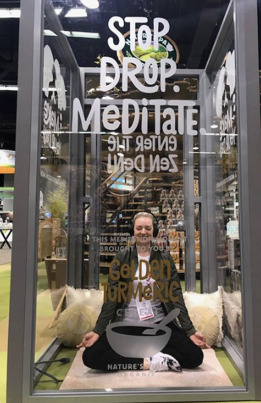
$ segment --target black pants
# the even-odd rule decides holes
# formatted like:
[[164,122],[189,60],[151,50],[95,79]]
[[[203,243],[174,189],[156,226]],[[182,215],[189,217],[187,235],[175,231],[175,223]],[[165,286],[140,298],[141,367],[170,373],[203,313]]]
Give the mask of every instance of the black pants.
[[[86,348],[83,354],[83,361],[86,366],[90,368],[107,371],[114,370],[136,370],[143,369],[143,358],[136,358],[124,357],[116,353],[111,347],[106,336],[106,332],[104,332],[95,344],[90,347]],[[167,325],[171,328],[172,333],[167,345],[163,348],[162,352],[170,355],[179,361],[182,368],[195,368],[201,364],[203,360],[203,353],[200,347],[196,346],[190,339],[183,330],[179,328],[173,323]]]

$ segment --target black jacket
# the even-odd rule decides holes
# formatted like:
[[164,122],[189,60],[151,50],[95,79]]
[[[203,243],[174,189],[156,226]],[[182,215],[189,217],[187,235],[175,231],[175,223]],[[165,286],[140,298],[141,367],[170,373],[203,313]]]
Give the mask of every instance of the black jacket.
[[[169,252],[157,250],[153,246],[151,249],[150,264],[154,260],[159,262],[163,270],[154,270],[154,275],[158,274],[159,281],[163,284],[169,284],[166,288],[167,292],[169,298],[162,298],[167,313],[171,311],[175,308],[179,308],[180,312],[178,319],[175,323],[182,327],[188,336],[193,335],[196,331],[191,321],[186,307],[184,301],[178,274],[173,260]],[[132,280],[130,277],[125,278],[124,271],[120,269],[126,264],[135,266],[135,272],[138,265],[138,258],[136,244],[121,251],[117,254],[111,267],[108,282],[108,287],[106,287],[105,300],[93,331],[100,335],[105,331],[106,327],[110,321],[115,321],[117,310],[123,308],[125,302],[121,300],[112,301],[108,294],[108,289],[110,289],[110,295],[112,295],[120,284],[125,284],[129,285]]]

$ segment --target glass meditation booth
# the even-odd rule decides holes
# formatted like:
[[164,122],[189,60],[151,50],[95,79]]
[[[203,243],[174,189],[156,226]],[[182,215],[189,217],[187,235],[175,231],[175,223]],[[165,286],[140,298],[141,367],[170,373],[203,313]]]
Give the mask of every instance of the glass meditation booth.
[[[198,3],[191,1],[97,1],[92,4],[82,0],[23,0],[21,5],[14,222],[9,340],[7,402],[84,402],[235,401],[260,399],[261,357],[259,342],[261,334],[260,303],[260,270],[257,263],[261,260],[259,213],[261,194],[261,154],[259,101],[257,5],[255,0],[209,1]],[[135,371],[104,374],[83,368],[76,346],[84,333],[93,328],[100,310],[115,255],[133,242],[130,225],[137,212],[151,211],[158,225],[155,244],[158,249],[168,251],[173,259],[182,284],[185,302],[194,323],[210,339],[212,350],[205,352],[205,360],[213,352],[214,362],[206,360],[190,379],[188,370],[163,381],[158,373]]]

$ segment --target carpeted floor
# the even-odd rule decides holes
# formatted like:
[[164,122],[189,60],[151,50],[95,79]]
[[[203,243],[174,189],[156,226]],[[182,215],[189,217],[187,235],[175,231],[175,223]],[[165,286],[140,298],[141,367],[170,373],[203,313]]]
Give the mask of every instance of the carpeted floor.
[[4,246],[0,251],[0,268],[1,270],[1,265],[8,264],[10,264],[11,261],[12,249],[10,249],[6,246]]
[[11,254],[11,250],[4,247],[4,248],[0,250],[0,282],[1,286],[0,293],[0,375],[0,402],[5,403],[6,399],[6,391],[7,353],[8,326],[9,305],[10,291],[10,270]]

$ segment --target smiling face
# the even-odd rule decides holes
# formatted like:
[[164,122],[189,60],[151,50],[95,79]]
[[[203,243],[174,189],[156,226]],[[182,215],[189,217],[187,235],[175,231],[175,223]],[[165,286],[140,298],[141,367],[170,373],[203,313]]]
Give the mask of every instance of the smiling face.
[[136,219],[134,225],[134,235],[138,246],[146,246],[150,245],[150,242],[153,237],[153,221],[151,217],[147,216],[141,216],[137,218]]

